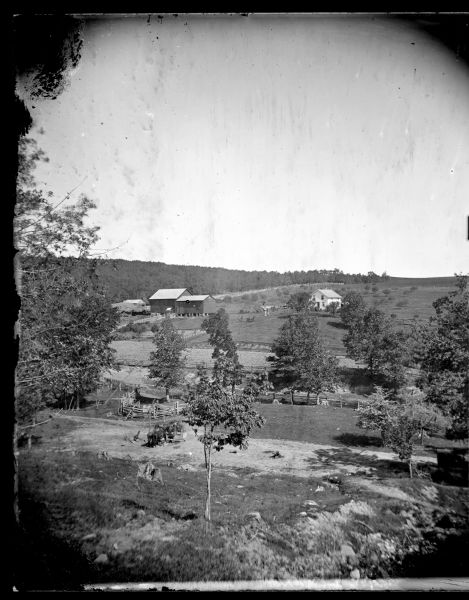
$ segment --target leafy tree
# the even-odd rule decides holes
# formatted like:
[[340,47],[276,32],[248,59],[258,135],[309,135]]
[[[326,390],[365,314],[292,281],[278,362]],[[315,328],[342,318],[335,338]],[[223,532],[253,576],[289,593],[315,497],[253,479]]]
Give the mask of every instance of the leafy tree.
[[420,354],[422,374],[419,384],[425,391],[430,402],[441,408],[451,419],[450,433],[456,438],[467,438],[469,433],[469,331],[469,276],[459,274],[456,281],[457,289],[433,303],[436,314],[425,328],[420,328],[421,342]]
[[364,360],[372,380],[383,379],[387,387],[397,389],[405,382],[405,375],[403,363],[405,359],[405,342],[406,338],[403,332],[393,330],[391,321],[381,310],[374,308],[366,309],[362,319],[356,319],[350,322],[347,334],[344,338],[344,344],[350,357],[356,360]]
[[326,307],[327,312],[328,312],[334,316],[335,316],[337,312],[339,309],[339,303],[337,302],[330,302]]
[[301,389],[307,392],[309,400],[309,394],[314,393],[317,397],[321,392],[332,390],[337,380],[337,360],[326,351],[320,336],[317,317],[313,312],[306,310],[296,315],[290,316],[287,322],[281,328],[279,337],[275,340],[272,346],[272,351],[275,355],[273,360],[275,372],[290,386],[292,395],[294,389]]
[[234,393],[224,385],[219,373],[215,372],[211,379],[203,368],[198,370],[198,382],[188,398],[184,413],[186,419],[197,435],[198,431],[202,429],[202,433],[198,438],[203,445],[205,461],[207,488],[205,510],[205,517],[206,521],[211,521],[211,490],[212,456],[213,450],[220,451],[228,444],[243,449],[248,447],[248,439],[253,428],[263,426],[264,420],[252,407],[253,399],[256,394],[252,386],[247,386],[242,393]]
[[340,315],[342,322],[346,327],[350,327],[355,321],[361,321],[366,311],[366,305],[362,295],[357,292],[351,291],[346,294],[343,299]]
[[184,339],[175,329],[170,319],[164,319],[156,329],[153,340],[156,350],[150,353],[150,358],[149,377],[158,381],[165,387],[166,396],[166,400],[169,401],[170,388],[175,386],[181,381],[185,360],[183,353],[186,348],[186,344]]
[[223,385],[231,385],[233,392],[236,385],[242,382],[242,366],[239,362],[238,352],[229,327],[229,316],[222,307],[217,312],[203,321],[201,326],[203,330],[207,332],[209,337],[209,342],[213,349],[212,356],[215,360],[214,365],[214,372],[220,375]]
[[47,159],[34,141],[24,137],[19,141],[19,158],[14,226],[14,237],[17,254],[15,258],[18,291],[21,297],[21,309],[17,324],[19,335],[19,352],[16,373],[16,401],[17,417],[20,422],[34,420],[38,410],[48,404],[60,402],[69,407],[74,401],[78,409],[80,400],[96,385],[102,369],[114,366],[113,355],[109,345],[119,318],[98,282],[95,261],[89,258],[90,249],[97,239],[97,228],[85,225],[85,221],[94,203],[82,195],[75,204],[69,203],[72,191],[58,202],[37,187],[33,172],[38,162]]
[[420,435],[423,444],[423,433],[436,433],[446,422],[442,414],[427,402],[424,394],[413,394],[403,391],[397,396],[392,394],[377,385],[373,394],[367,399],[361,403],[357,425],[362,428],[380,431],[383,445],[392,449],[402,461],[408,464],[410,477],[413,477],[412,458],[416,437]]
[[311,294],[307,292],[298,292],[291,295],[287,303],[287,306],[297,312],[301,312],[307,308],[311,298]]

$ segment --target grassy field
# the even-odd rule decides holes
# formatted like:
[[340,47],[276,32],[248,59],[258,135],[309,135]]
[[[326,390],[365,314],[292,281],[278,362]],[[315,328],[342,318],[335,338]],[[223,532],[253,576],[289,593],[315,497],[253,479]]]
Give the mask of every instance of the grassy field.
[[[301,291],[312,292],[316,286],[300,285],[266,290],[261,293],[242,294],[238,296],[233,296],[231,302],[219,301],[217,306],[225,308],[230,318],[230,328],[234,339],[240,349],[268,351],[272,343],[291,312],[281,308],[288,300],[291,294]],[[448,278],[426,280],[397,279],[377,284],[358,284],[336,285],[335,289],[343,296],[349,291],[356,291],[362,294],[368,306],[375,306],[393,318],[396,327],[407,327],[413,323],[426,321],[435,314],[432,304],[436,299],[445,295],[453,289],[452,279]],[[342,342],[345,332],[338,315],[334,317],[326,313],[318,313],[319,327],[326,345],[335,355],[345,355],[345,349]],[[175,328],[185,333],[188,346],[194,348],[208,348],[208,336],[200,329],[204,317],[174,319]],[[279,307],[266,317],[261,310],[262,303]],[[148,331],[140,336],[128,335],[129,339],[149,340],[152,334]],[[197,334],[188,336],[188,331],[193,331]]]

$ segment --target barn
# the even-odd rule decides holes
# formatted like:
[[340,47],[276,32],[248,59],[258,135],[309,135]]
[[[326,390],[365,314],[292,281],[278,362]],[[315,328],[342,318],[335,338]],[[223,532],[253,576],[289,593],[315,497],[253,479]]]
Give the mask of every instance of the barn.
[[319,289],[314,291],[311,297],[310,301],[314,308],[318,310],[326,310],[328,306],[334,303],[338,304],[338,308],[340,308],[342,304],[342,297],[338,293],[333,290],[329,289]]
[[184,288],[179,288],[175,289],[160,289],[149,298],[151,310],[151,314],[163,314],[169,311],[176,315],[176,301],[181,298],[187,296],[191,296],[190,292]]
[[211,295],[189,295],[187,296],[182,296],[176,300],[176,314],[182,316],[193,316],[208,315],[216,312],[216,301]]

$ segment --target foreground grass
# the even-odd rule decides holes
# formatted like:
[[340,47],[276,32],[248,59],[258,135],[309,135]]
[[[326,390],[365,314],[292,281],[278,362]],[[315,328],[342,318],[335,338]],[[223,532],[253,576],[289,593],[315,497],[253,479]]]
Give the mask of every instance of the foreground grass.
[[[104,581],[171,581],[350,577],[351,569],[358,569],[362,577],[411,576],[460,576],[466,574],[465,558],[468,548],[468,489],[435,485],[428,480],[408,480],[389,460],[378,466],[379,479],[351,477],[332,480],[265,474],[254,469],[215,469],[213,476],[212,523],[208,531],[202,518],[205,493],[204,471],[186,470],[185,464],[159,462],[156,448],[153,462],[160,468],[164,484],[136,479],[137,463],[126,459],[105,459],[88,452],[57,452],[40,443],[30,451],[22,449],[19,459],[19,503],[21,528],[17,537],[15,577],[18,589],[80,589],[80,584]],[[43,437],[59,437],[76,424],[65,422],[44,425]],[[324,457],[325,462],[345,459],[328,453]],[[345,458],[369,464],[368,459],[354,455]],[[346,557],[343,551],[344,543],[349,548]]]

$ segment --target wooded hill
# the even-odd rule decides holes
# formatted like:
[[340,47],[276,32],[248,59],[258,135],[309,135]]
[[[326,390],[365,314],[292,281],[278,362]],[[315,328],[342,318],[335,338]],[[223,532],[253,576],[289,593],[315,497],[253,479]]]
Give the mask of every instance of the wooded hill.
[[249,271],[212,267],[173,265],[160,262],[130,261],[119,259],[97,259],[97,273],[102,283],[107,288],[111,301],[116,302],[131,298],[147,298],[160,288],[189,288],[193,294],[208,293],[212,294],[260,289],[287,285],[325,282],[332,283],[369,283],[387,280],[387,275],[381,276],[371,272],[364,274],[346,274],[339,270],[315,270],[280,273],[273,271]]

